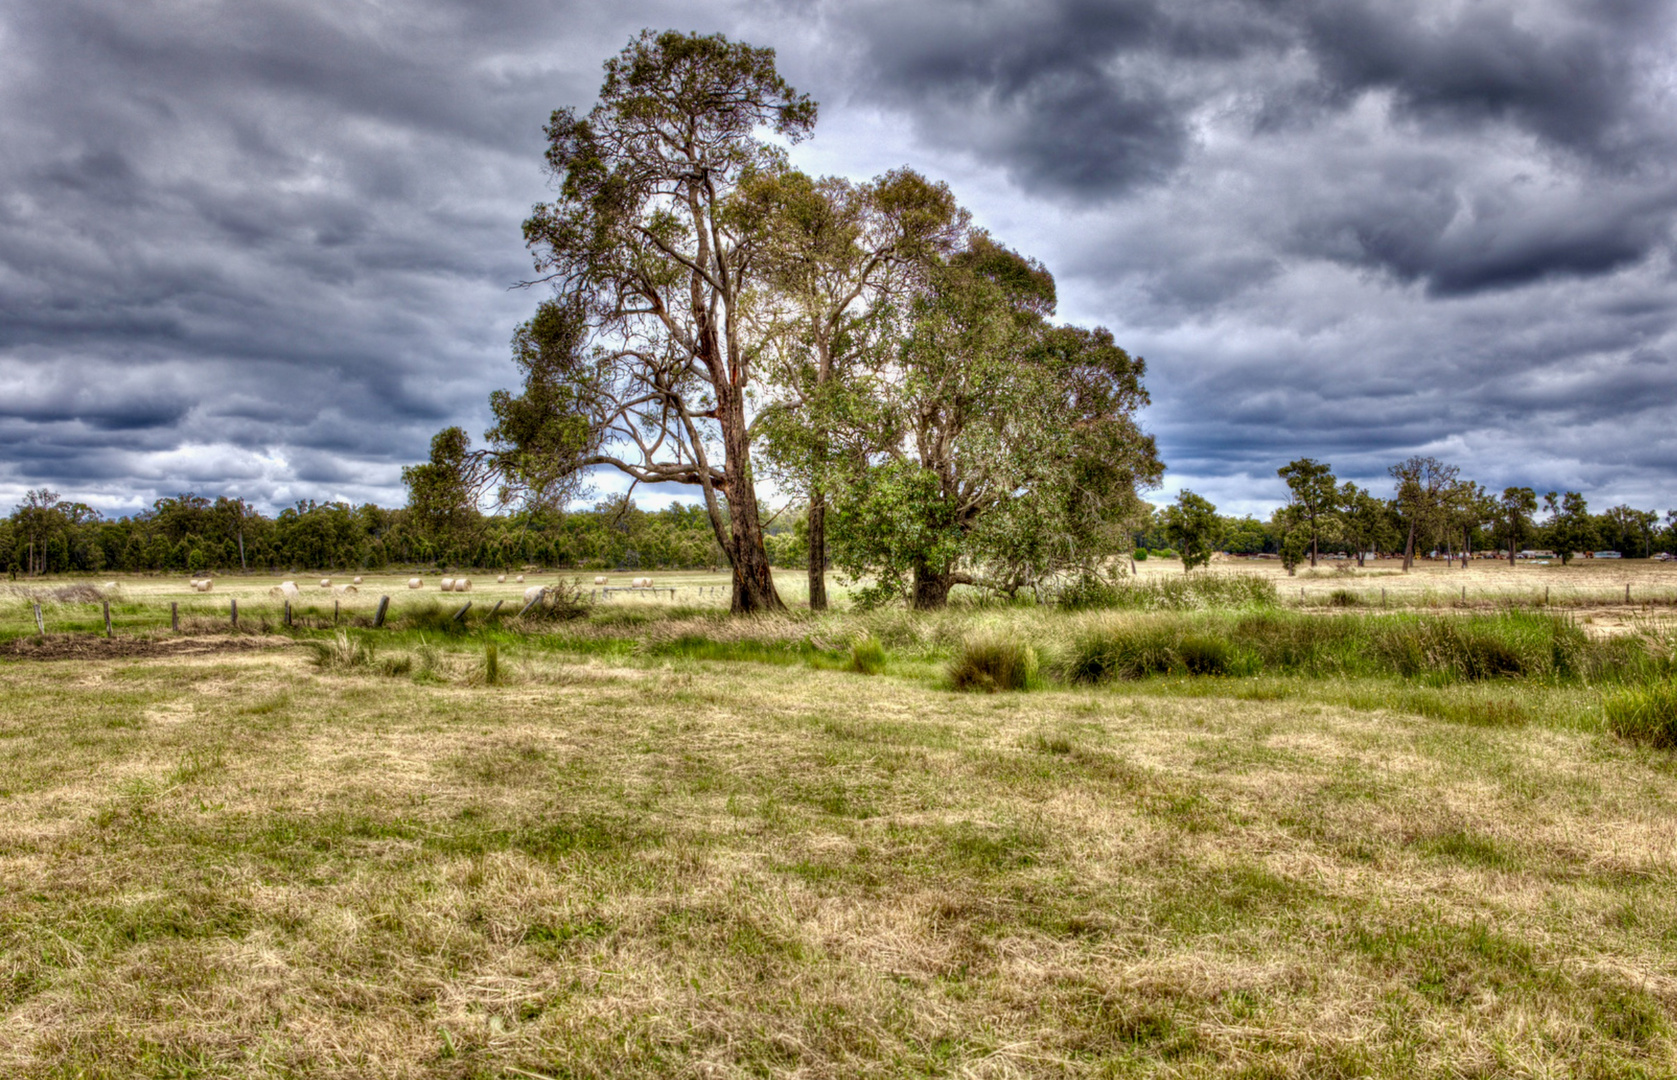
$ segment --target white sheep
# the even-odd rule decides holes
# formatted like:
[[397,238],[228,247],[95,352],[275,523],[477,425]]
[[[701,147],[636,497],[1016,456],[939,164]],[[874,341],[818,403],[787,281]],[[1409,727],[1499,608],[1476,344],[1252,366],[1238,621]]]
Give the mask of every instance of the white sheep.
[[421,578],[417,577],[413,577],[408,580],[408,588],[411,590],[417,590],[423,588],[423,582]]
[[594,580],[594,585],[601,586],[608,584],[608,578],[603,575],[597,575]]
[[454,591],[455,587],[455,583],[454,579],[445,577],[440,580],[439,586],[441,591],[446,592]]

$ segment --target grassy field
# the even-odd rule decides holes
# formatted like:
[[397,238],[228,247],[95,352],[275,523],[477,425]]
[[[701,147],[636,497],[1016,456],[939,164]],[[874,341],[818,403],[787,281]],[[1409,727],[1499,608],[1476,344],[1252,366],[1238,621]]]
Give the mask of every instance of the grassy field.
[[[413,596],[370,578],[330,626],[331,593],[280,634],[266,579],[227,579],[207,598],[163,579],[121,582],[117,639],[105,643],[99,604],[46,601],[60,629],[36,642],[28,598],[4,598],[0,694],[0,1077],[1417,1076],[1677,1076],[1677,753],[1613,734],[1610,704],[1671,685],[1677,642],[1660,606],[1618,608],[1616,633],[1539,611],[1332,608],[1277,597],[1233,608],[1161,590],[1151,610],[1066,612],[999,608],[728,620],[711,600],[612,599],[582,619],[448,622],[463,598],[479,608],[523,589],[475,577],[471,597]],[[1029,693],[955,693],[951,672],[988,648],[1031,652]],[[1605,592],[1598,568],[1491,568],[1451,574],[1533,576]],[[354,628],[383,592],[398,605],[387,631]],[[187,634],[157,632],[169,599],[189,611]],[[239,635],[223,626],[230,592],[250,614]]]

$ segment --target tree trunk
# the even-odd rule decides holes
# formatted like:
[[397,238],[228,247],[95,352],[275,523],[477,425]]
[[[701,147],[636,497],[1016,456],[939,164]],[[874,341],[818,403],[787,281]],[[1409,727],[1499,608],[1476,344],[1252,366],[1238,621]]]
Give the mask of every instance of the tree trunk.
[[915,610],[937,610],[946,607],[950,590],[953,584],[950,573],[943,571],[938,571],[922,563],[916,563],[913,573],[913,593],[910,606]]
[[1318,539],[1315,530],[1314,523],[1312,523],[1311,548],[1311,553],[1310,564],[1312,569],[1317,568],[1318,558]]
[[784,611],[785,607],[775,588],[765,546],[752,475],[744,414],[744,397],[741,388],[725,385],[718,386],[717,415],[725,420],[720,424],[725,450],[723,491],[729,504],[730,534],[727,553],[732,565],[732,613],[737,614]]
[[1416,526],[1412,519],[1408,531],[1404,554],[1403,571],[1408,572],[1412,567],[1414,559],[1414,553],[1416,534]]
[[808,515],[808,558],[809,606],[812,611],[826,610],[829,606],[825,585],[825,511],[824,492],[816,488],[811,493]]

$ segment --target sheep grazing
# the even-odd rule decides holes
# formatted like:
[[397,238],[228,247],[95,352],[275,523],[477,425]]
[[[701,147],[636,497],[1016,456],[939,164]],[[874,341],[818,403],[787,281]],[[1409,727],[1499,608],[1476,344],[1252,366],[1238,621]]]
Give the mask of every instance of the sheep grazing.
[[506,574],[502,574],[497,576],[497,583],[505,583],[507,579]]
[[362,576],[358,575],[353,577],[352,583],[357,586],[363,583]]
[[545,588],[541,586],[531,586],[524,591],[523,595],[525,604],[528,605],[541,597],[545,592]]
[[594,580],[594,585],[601,586],[608,584],[608,578],[603,575],[597,575]]
[[653,585],[653,579],[649,577],[637,577],[632,580],[632,587],[637,588],[651,588]]
[[319,583],[321,588],[327,588],[331,586],[331,578],[322,578]]
[[444,592],[450,592],[455,590],[455,582],[453,578],[442,578],[439,584],[440,590]]
[[422,588],[423,582],[421,578],[413,577],[408,580],[408,588],[411,590],[417,590]]

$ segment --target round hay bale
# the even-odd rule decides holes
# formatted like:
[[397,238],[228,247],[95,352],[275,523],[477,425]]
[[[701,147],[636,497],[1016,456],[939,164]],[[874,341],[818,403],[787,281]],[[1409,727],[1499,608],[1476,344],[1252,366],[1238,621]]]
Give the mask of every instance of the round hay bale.
[[412,590],[422,589],[423,584],[422,579],[417,577],[413,577],[408,580],[408,588]]
[[328,588],[331,584],[331,578],[322,578],[320,581],[320,588]]
[[454,581],[454,592],[470,592],[473,584],[469,578],[459,578]]
[[608,578],[603,575],[597,575],[594,580],[594,584],[600,586],[608,584]]
[[505,583],[508,577],[504,574],[502,574],[497,576],[497,583]]
[[363,583],[363,578],[359,575],[355,575],[352,582],[355,585],[359,585]]
[[541,586],[532,586],[524,590],[523,596],[525,604],[529,604],[540,597],[545,593],[545,588]]
[[441,591],[446,592],[454,591],[455,585],[455,579],[446,577],[440,580],[439,586]]
[[518,574],[516,578],[516,583],[524,583],[526,577],[522,574]]

